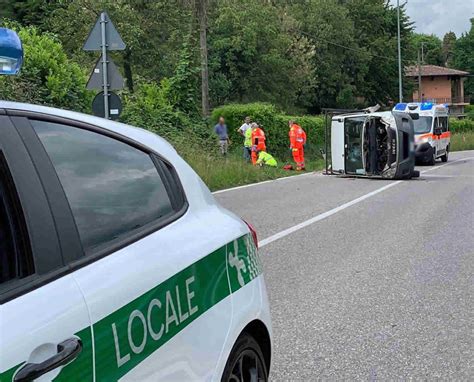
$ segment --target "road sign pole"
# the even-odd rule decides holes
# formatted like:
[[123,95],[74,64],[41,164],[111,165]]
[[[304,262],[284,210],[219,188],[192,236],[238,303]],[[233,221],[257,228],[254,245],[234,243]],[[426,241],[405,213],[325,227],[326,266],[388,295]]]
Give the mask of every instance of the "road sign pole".
[[102,65],[103,83],[104,105],[104,117],[109,120],[109,103],[108,84],[107,61],[107,52],[106,29],[106,22],[107,24],[106,16],[104,12],[102,12],[100,17],[101,31],[101,37],[102,59],[103,57]]

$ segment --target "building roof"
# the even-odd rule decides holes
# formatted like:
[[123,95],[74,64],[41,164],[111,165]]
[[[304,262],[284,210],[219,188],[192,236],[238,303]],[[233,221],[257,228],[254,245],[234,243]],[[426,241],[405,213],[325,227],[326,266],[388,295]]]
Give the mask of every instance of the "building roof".
[[[467,76],[470,74],[464,71],[433,65],[421,65],[421,76]],[[418,77],[418,66],[409,66],[405,68],[406,76],[411,77]]]

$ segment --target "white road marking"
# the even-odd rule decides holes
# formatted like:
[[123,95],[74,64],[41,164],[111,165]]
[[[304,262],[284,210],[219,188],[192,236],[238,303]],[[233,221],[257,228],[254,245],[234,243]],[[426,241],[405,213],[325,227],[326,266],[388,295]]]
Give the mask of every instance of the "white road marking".
[[[355,199],[316,216],[303,222],[279,232],[269,237],[259,241],[259,248],[263,247],[273,242],[291,234],[299,230],[331,216],[345,209],[361,202],[371,197],[387,190],[403,182],[402,180],[399,180],[384,186]],[[420,176],[428,172],[439,169],[451,164],[461,161],[474,159],[474,157],[466,157],[468,158],[463,158],[437,166],[421,172]]]
[[226,189],[215,191],[211,193],[215,195],[226,192],[242,189],[250,187],[257,186],[268,183],[290,179],[294,179],[310,175],[317,176],[323,175],[319,172],[307,172],[309,173],[305,173],[297,175],[292,175],[264,181],[240,186],[238,186]]
[[424,178],[474,178],[474,175],[452,175],[434,174],[424,174]]

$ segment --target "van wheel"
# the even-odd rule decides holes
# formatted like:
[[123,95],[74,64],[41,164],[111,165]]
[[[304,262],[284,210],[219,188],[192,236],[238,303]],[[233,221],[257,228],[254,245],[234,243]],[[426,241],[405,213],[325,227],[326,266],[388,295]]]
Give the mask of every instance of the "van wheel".
[[268,372],[264,360],[262,351],[257,341],[250,335],[246,333],[243,333],[236,342],[231,352],[226,364],[222,378],[222,382],[268,382]]
[[428,162],[429,165],[435,165],[436,159],[436,153],[435,149],[432,149],[432,155],[429,161]]
[[442,162],[446,162],[448,161],[449,149],[449,145],[446,149],[446,151],[444,155],[442,156],[441,157]]

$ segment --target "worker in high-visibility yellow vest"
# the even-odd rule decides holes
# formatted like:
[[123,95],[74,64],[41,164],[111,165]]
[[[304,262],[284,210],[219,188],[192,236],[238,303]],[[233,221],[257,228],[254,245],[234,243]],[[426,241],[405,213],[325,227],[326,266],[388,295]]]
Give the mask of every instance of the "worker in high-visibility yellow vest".
[[273,156],[264,151],[260,151],[258,155],[258,158],[256,164],[260,166],[278,167],[277,166],[277,162]]
[[245,131],[244,136],[244,156],[247,162],[249,162],[251,158],[252,146],[252,128],[249,128]]

